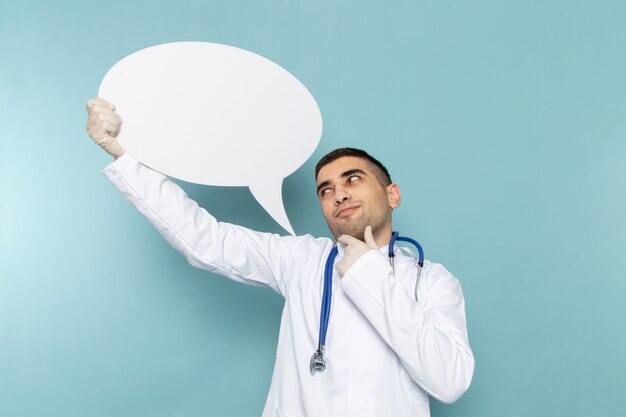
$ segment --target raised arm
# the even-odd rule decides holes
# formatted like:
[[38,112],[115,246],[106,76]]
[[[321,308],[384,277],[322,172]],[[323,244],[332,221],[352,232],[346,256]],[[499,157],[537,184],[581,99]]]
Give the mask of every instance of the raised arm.
[[275,234],[257,232],[240,226],[219,222],[193,200],[170,178],[140,163],[122,149],[115,138],[121,123],[121,118],[114,111],[113,105],[101,99],[87,101],[89,116],[87,128],[92,139],[117,159],[104,169],[103,173],[125,197],[129,202],[135,206],[173,247],[187,258],[192,265],[246,284],[269,287],[284,295],[287,264],[291,250],[298,238],[292,237],[284,238]]

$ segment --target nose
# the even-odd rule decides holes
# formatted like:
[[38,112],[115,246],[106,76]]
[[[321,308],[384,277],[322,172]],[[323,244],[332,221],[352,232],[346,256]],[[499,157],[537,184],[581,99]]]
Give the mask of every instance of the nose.
[[335,205],[339,205],[346,201],[348,201],[351,197],[349,193],[345,190],[342,188],[337,188],[335,191],[335,196],[334,194],[335,201]]

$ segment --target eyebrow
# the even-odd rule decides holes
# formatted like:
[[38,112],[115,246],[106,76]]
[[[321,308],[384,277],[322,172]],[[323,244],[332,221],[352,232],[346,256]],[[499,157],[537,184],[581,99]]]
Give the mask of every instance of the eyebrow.
[[[367,175],[363,170],[356,168],[343,172],[339,177],[344,178],[349,177],[355,174],[361,174],[365,176],[367,176]],[[323,188],[331,184],[330,180],[326,180],[321,183],[317,186],[317,194],[319,194],[319,191]]]

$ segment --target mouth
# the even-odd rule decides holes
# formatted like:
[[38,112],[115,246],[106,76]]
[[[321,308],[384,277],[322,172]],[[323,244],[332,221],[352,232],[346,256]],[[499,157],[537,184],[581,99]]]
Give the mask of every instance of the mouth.
[[335,217],[340,218],[346,217],[350,215],[354,212],[359,208],[360,208],[360,205],[352,205],[348,206],[343,206],[337,209],[335,213]]

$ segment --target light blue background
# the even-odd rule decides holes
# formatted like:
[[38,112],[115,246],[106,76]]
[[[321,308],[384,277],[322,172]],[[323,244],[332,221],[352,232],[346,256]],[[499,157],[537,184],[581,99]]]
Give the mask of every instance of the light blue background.
[[[316,201],[312,171],[315,161],[330,149],[345,145],[366,148],[388,165],[405,198],[394,218],[396,228],[422,241],[430,260],[443,263],[461,280],[466,298],[469,332],[478,365],[471,389],[456,405],[432,404],[433,416],[626,416],[625,374],[626,196],[626,3],[622,1],[280,1],[65,1],[59,2],[0,0],[0,215],[0,416],[259,416],[270,384],[282,299],[269,291],[239,285],[190,267],[109,184],[99,172],[111,159],[92,143],[85,132],[84,100],[94,96],[106,70],[125,55],[158,43],[188,40],[220,42],[251,50],[277,62],[301,80],[318,100],[326,128],[316,155],[284,183],[287,210],[296,232],[328,235]],[[283,233],[244,188],[223,189],[182,184],[189,194],[222,220]]]

